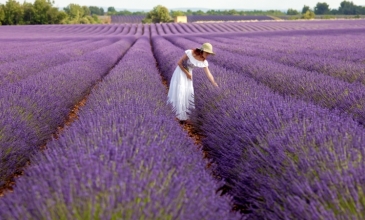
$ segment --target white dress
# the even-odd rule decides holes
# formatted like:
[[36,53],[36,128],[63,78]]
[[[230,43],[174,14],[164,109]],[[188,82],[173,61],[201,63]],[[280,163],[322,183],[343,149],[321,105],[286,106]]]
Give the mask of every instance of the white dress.
[[[183,72],[179,66],[177,66],[172,76],[168,93],[168,103],[172,104],[173,107],[176,114],[176,117],[180,120],[188,120],[188,113],[191,111],[189,110],[194,108],[194,94],[193,81],[187,78],[186,74]],[[199,67],[199,68],[208,67],[208,63],[207,60],[201,61],[195,59],[192,53],[192,50],[186,50],[185,52],[188,58],[188,59],[184,65],[192,75],[192,69]]]

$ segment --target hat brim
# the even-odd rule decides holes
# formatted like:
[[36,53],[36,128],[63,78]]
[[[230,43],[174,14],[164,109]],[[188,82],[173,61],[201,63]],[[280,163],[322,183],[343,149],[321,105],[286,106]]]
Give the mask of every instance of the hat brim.
[[[215,54],[214,52],[204,51],[203,49],[203,51],[212,55],[216,55]],[[201,50],[201,48],[197,48],[195,49]]]

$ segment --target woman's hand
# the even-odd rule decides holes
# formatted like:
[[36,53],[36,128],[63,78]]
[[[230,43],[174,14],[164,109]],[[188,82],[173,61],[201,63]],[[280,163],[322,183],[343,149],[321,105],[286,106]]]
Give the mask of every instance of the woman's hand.
[[204,67],[204,70],[208,78],[214,86],[218,87],[218,85],[215,81],[213,76],[210,71],[208,67]]
[[189,73],[186,73],[188,79],[192,80],[192,74],[188,72]]

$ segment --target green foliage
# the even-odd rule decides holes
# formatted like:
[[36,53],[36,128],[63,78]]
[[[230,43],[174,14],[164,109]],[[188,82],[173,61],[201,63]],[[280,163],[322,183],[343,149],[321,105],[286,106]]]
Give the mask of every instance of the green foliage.
[[68,15],[70,20],[78,20],[84,16],[84,11],[82,7],[80,5],[74,4],[70,3],[72,4],[69,4],[66,8],[65,6],[64,10]]
[[309,10],[305,12],[302,16],[303,19],[314,19],[315,17],[315,13],[313,11]]
[[68,16],[66,12],[62,11],[61,11],[57,13],[57,18],[56,22],[57,20],[56,24],[66,24],[66,20]]
[[169,12],[167,8],[161,5],[157,5],[159,6],[155,6],[146,16],[145,19],[142,20],[143,23],[161,23],[170,22],[171,20],[171,16],[170,18]]
[[302,14],[304,14],[311,9],[310,8],[310,7],[306,5],[304,5],[302,9]]
[[339,14],[350,15],[365,15],[365,7],[361,6],[359,6],[355,5],[351,0],[351,2],[347,1],[344,1],[340,3],[340,6],[338,10]]
[[85,6],[81,6],[77,4],[69,4],[68,6],[64,8],[64,10],[67,16],[67,20],[64,22],[62,23],[71,24],[90,24],[101,23],[101,22],[95,14],[93,15],[92,16],[92,11],[90,8],[90,7]]
[[[79,24],[77,23],[87,24],[102,23],[96,15],[105,15],[103,7],[89,6],[82,6],[75,4],[71,4],[64,8],[63,11],[53,6],[54,0],[35,0],[33,4],[25,1],[21,4],[15,0],[9,0],[4,4],[0,4],[0,25],[38,24]],[[265,11],[261,10],[243,11],[239,11],[235,9],[223,10],[209,10],[205,12],[201,10],[194,11],[190,10],[185,11],[175,11],[171,10],[170,13],[166,7],[159,5],[155,7],[148,13],[142,11],[132,12],[126,10],[118,11],[113,7],[108,7],[107,12],[108,15],[146,15],[142,22],[149,23],[172,22],[171,17],[186,15],[255,15],[278,16],[284,16],[289,15],[288,19],[310,19],[314,18],[315,14],[319,15],[329,15],[319,17],[323,19],[334,18],[330,15],[347,15],[353,18],[360,18],[360,15],[365,15],[365,7],[356,5],[351,1],[341,1],[339,9],[330,9],[328,4],[324,2],[318,2],[314,8],[314,13],[309,6],[304,5],[300,16],[298,11],[294,9],[288,9],[286,13],[278,10],[269,10]]]
[[88,23],[86,24],[95,23],[100,23],[99,19],[91,16],[91,10],[86,6],[80,6],[75,4],[71,4],[63,9],[66,11],[59,11],[59,9],[53,6],[53,2],[50,0],[35,0],[33,4],[28,2],[21,4],[15,0],[8,0],[5,5],[0,5],[0,24],[5,25],[35,24],[49,24]]
[[115,8],[113,7],[108,7],[107,11],[109,15],[110,14],[115,14],[113,13],[117,12]]
[[89,8],[90,7],[84,6],[82,6],[83,12],[84,10],[84,15],[87,16],[91,16],[91,12]]
[[115,15],[132,15],[132,12],[131,12],[127,10],[122,10],[124,11],[121,11],[113,13]]
[[299,13],[297,10],[289,8],[287,11],[287,15],[298,15]]
[[48,24],[53,22],[51,21],[49,21],[49,15],[51,15],[51,13],[47,13],[52,10],[52,3],[48,0],[35,0],[33,5],[34,13],[33,17],[31,20],[31,24]]
[[23,20],[24,24],[33,24],[33,22],[32,22],[34,19],[36,13],[34,8],[33,5],[33,4],[25,2],[24,1],[23,8],[24,12],[23,16]]
[[133,12],[126,10],[121,10],[123,11],[118,11],[111,13],[113,12],[108,12],[108,15],[146,15],[147,13],[148,12],[140,11]]
[[1,3],[0,6],[0,26],[5,18],[5,15],[3,7],[4,7]]
[[193,15],[205,15],[205,13],[201,10],[197,10],[199,11],[193,12]]
[[23,16],[24,12],[23,8],[20,3],[19,3],[14,0],[8,0],[4,6],[3,8],[4,12],[4,17],[3,24],[7,25],[11,25],[22,24],[23,22]]
[[318,2],[314,9],[314,13],[320,15],[328,14],[330,11],[329,6],[328,4],[324,2],[322,3]]
[[102,15],[100,16],[104,15],[104,9],[101,7],[99,8],[95,6],[89,6],[90,14],[93,15]]
[[177,10],[178,11],[175,11],[171,10],[170,13],[171,17],[184,16],[185,14],[185,12]]

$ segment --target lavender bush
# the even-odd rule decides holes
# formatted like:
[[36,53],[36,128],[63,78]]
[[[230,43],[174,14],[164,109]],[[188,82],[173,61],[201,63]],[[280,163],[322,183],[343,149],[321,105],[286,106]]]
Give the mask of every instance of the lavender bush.
[[[78,120],[62,134],[60,138],[49,143],[47,151],[32,158],[33,166],[29,168],[24,176],[18,180],[15,192],[0,200],[0,218],[9,219],[25,218],[32,219],[173,219],[238,219],[237,213],[229,213],[231,208],[227,197],[221,197],[214,192],[219,186],[205,169],[206,165],[193,142],[174,119],[174,115],[170,107],[165,102],[166,90],[160,80],[151,50],[145,50],[150,46],[148,38],[142,36],[117,65],[90,94],[86,106],[81,109]],[[138,58],[145,62],[134,62]]]
[[66,117],[74,105],[82,99],[88,92],[93,84],[103,76],[118,60],[128,48],[132,45],[134,38],[126,38],[109,46],[104,47],[93,52],[89,53],[63,65],[53,67],[33,76],[28,77],[27,80],[20,81],[0,90],[1,127],[0,134],[0,187],[4,184],[7,178],[16,171],[23,166],[30,156],[36,153],[45,142],[56,130],[58,126],[62,125]]
[[21,80],[38,73],[44,70],[67,62],[85,54],[106,46],[110,45],[119,40],[117,39],[107,39],[109,40],[93,41],[83,41],[65,45],[66,48],[55,48],[55,51],[51,51],[47,53],[37,54],[32,54],[32,56],[28,58],[19,60],[12,62],[7,62],[6,64],[0,65],[0,86],[8,85],[9,84]]
[[[237,218],[262,219],[364,219],[364,181],[360,174],[364,172],[364,126],[364,116],[363,53],[364,45],[361,40],[365,24],[363,20],[351,21],[337,21],[243,22],[168,24],[68,25],[43,25],[8,27],[0,26],[0,64],[2,68],[0,98],[0,185],[31,157],[31,165],[17,181],[15,191],[0,199],[0,219],[137,219],[233,219]],[[195,109],[191,116],[195,129],[204,136],[203,149],[212,164],[212,173],[204,169],[206,163],[191,141],[178,125],[170,108],[166,104],[166,94],[155,66],[154,55],[162,75],[169,81],[177,62],[185,49],[198,47],[205,41],[212,42],[217,55],[210,58],[210,67],[220,87],[215,89],[200,70],[194,71]],[[77,121],[58,139],[50,142],[46,151],[39,153],[38,148],[46,143],[58,126],[62,125],[71,108],[89,92],[92,86],[114,66],[128,49],[127,55],[91,94]],[[234,203],[233,208],[245,214],[230,213],[231,201],[230,197],[219,197],[214,191],[221,186],[219,192],[229,193]],[[218,183],[211,179],[212,174],[219,179]],[[153,56],[150,50],[153,45]]]
[[[239,72],[241,72],[247,76],[251,77],[285,96],[290,95],[319,105],[331,109],[338,109],[343,112],[349,114],[361,124],[365,124],[364,104],[365,98],[364,86],[359,83],[347,83],[319,73],[308,71],[297,69],[299,68],[284,65],[264,59],[236,54],[219,49],[220,44],[215,41],[211,41],[219,48],[216,49],[222,56],[218,58],[214,57],[211,59],[221,66]],[[185,44],[194,44],[194,41],[189,41],[185,39],[177,38],[168,38],[173,42],[181,46]],[[192,38],[201,43],[205,41],[201,38]]]
[[[217,174],[227,181],[227,187],[234,198],[237,205],[243,210],[250,213],[251,218],[266,219],[338,219],[349,218],[359,219],[363,218],[364,204],[361,199],[364,191],[362,187],[364,183],[363,178],[355,173],[361,173],[364,168],[363,156],[365,152],[362,147],[365,136],[364,129],[349,117],[337,111],[330,111],[320,107],[273,93],[269,89],[258,84],[245,74],[228,70],[211,62],[210,68],[215,75],[220,86],[218,91],[208,84],[207,80],[198,72],[194,74],[196,93],[196,109],[192,116],[194,123],[206,138],[204,140],[204,149],[216,163],[215,170]],[[155,37],[153,40],[156,56],[162,72],[170,79],[175,56],[181,56],[183,49],[174,46],[162,38]],[[184,45],[185,49],[191,47],[190,43]]]

